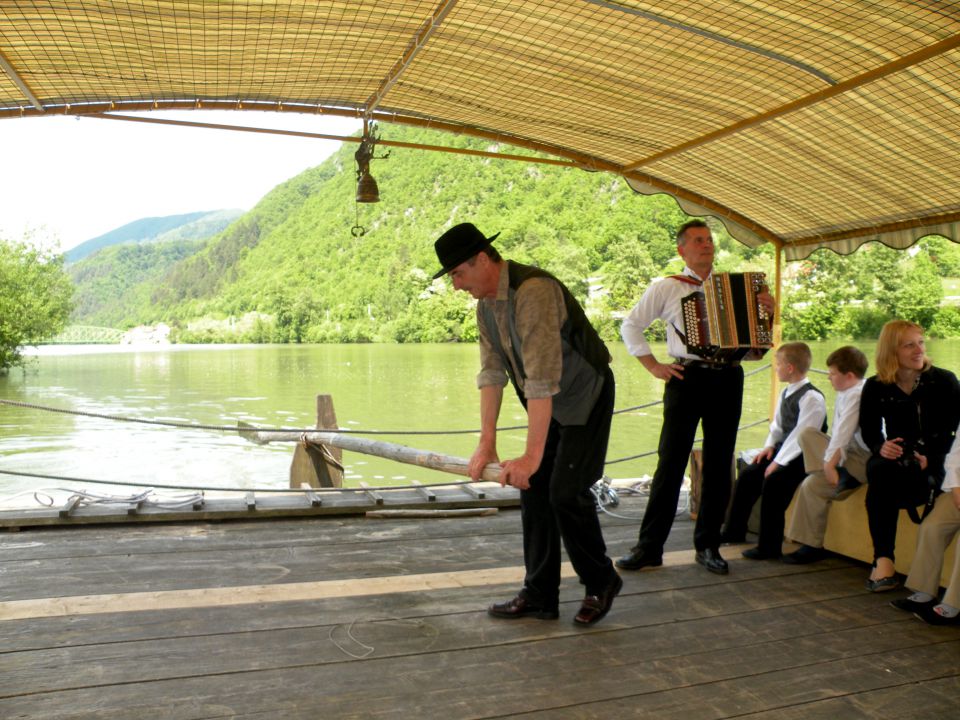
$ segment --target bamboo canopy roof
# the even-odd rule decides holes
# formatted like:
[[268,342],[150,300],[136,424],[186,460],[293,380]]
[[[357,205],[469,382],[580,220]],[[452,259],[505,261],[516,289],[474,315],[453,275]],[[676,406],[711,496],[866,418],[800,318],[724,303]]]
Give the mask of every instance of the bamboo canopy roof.
[[719,215],[733,235],[750,246],[772,241],[788,259],[800,259],[821,246],[846,254],[872,239],[902,248],[933,232],[960,242],[960,3],[934,0],[674,0],[657,2],[590,0],[276,0],[272,2],[220,0],[5,0],[0,3],[0,118],[181,108],[311,112],[433,127],[542,151],[587,169],[619,173],[640,193],[670,192],[689,213]]

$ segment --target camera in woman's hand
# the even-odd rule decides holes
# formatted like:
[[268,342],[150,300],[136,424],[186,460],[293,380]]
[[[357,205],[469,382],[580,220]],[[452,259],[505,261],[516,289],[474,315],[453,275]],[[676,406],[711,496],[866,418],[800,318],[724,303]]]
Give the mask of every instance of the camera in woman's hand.
[[901,455],[895,462],[905,468],[920,468],[920,463],[916,456],[918,454],[924,454],[923,449],[924,444],[922,438],[914,441],[906,440],[902,440],[898,443],[901,447],[903,451]]

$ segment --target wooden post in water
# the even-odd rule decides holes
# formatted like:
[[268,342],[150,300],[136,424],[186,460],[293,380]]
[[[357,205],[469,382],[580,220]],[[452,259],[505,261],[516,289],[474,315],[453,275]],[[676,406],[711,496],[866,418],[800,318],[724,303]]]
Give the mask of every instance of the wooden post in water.
[[[342,487],[343,472],[342,461],[342,452],[340,448],[308,441],[296,445],[290,468],[289,477],[290,488],[301,488],[304,483],[312,487]],[[317,415],[316,428],[320,430],[337,430],[338,426],[332,396],[320,393],[316,398]]]

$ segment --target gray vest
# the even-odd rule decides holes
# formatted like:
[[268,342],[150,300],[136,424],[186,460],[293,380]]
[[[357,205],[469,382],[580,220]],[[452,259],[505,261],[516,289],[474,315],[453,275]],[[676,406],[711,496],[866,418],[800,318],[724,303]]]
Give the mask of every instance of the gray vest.
[[[606,347],[584,314],[582,308],[562,283],[544,270],[508,261],[509,283],[508,301],[512,310],[515,302],[516,291],[524,281],[533,277],[547,277],[558,283],[562,292],[568,317],[561,330],[562,371],[559,392],[552,397],[552,418],[562,425],[580,425],[585,424],[601,391],[610,358]],[[519,374],[526,378],[522,356],[522,345],[513,312],[508,313],[512,363],[501,343],[492,303],[479,302],[478,306],[481,321],[493,331],[489,333],[493,347],[503,360],[521,403],[526,407],[526,400],[520,388],[521,382],[512,375],[514,363]]]
[[[817,388],[808,382],[793,394],[788,397],[784,397],[786,390],[785,388],[782,394],[778,412],[780,417],[782,434],[785,438],[795,429],[799,418],[800,406],[800,400],[807,392],[812,391],[822,395],[824,394]],[[826,433],[828,428],[826,418],[825,418],[821,427],[821,431]],[[778,443],[777,450],[778,450],[782,443]]]

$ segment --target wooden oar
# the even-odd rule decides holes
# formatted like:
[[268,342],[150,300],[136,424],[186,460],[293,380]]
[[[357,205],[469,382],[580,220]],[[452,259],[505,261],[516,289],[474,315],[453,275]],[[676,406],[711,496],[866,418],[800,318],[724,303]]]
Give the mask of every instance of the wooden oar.
[[[267,432],[261,431],[246,423],[238,422],[238,433],[245,439],[258,444],[267,444],[271,442],[305,442],[328,445],[342,449],[385,458],[404,463],[468,477],[468,459],[434,452],[382,441],[373,440],[336,432],[310,430],[302,432]],[[501,467],[497,464],[491,463],[486,466],[481,475],[482,480],[500,482]]]

